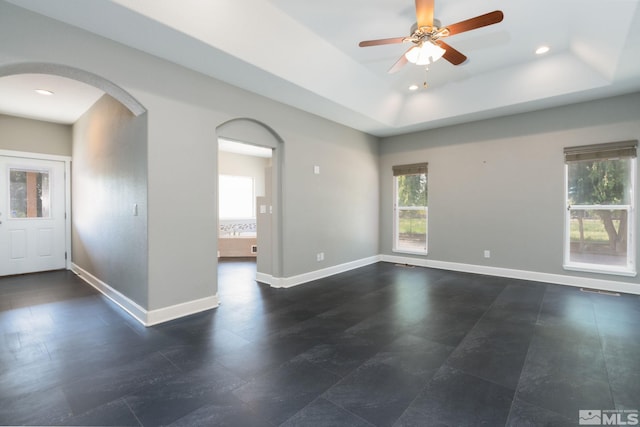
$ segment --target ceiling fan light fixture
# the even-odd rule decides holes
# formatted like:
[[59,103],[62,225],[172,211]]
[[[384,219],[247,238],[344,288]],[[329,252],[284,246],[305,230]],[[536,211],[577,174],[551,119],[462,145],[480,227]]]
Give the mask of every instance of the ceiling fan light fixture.
[[406,52],[405,56],[408,61],[417,65],[428,65],[440,59],[444,54],[446,50],[430,41],[425,41],[413,47],[408,51]]

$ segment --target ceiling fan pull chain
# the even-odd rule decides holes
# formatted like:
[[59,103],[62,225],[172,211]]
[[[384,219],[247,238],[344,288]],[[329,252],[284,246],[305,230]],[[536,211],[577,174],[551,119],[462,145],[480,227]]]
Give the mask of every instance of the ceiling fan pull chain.
[[423,88],[426,89],[428,88],[427,79],[427,74],[429,70],[428,66],[426,66],[425,69],[425,79],[423,83]]

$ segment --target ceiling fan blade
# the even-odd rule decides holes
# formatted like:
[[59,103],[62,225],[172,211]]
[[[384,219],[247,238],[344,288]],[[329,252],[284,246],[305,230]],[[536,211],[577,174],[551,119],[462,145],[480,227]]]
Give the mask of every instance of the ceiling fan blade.
[[429,27],[433,26],[434,12],[434,0],[415,0],[416,16],[417,27],[420,28],[425,26]]
[[502,21],[504,16],[502,11],[497,10],[492,12],[482,15],[463,21],[451,25],[445,26],[449,31],[449,36],[457,34],[475,29],[494,24],[498,23]]
[[401,69],[402,67],[408,63],[408,61],[404,53],[398,60],[388,71],[389,75],[395,73]]
[[405,37],[397,37],[395,38],[391,38],[372,40],[365,41],[361,41],[359,44],[360,47],[365,47],[381,45],[392,44],[402,43],[404,41]]
[[441,40],[438,40],[437,43],[439,45],[444,49],[445,49],[445,53],[443,54],[443,58],[449,62],[454,65],[459,65],[466,61],[467,57],[459,51],[447,44]]

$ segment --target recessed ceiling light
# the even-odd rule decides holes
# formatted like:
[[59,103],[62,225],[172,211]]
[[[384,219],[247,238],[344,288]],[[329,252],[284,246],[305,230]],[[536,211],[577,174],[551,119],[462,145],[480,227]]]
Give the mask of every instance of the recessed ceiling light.
[[49,90],[41,89],[36,89],[35,92],[41,95],[43,95],[50,96],[54,94],[54,92]]
[[419,87],[420,86],[414,84],[410,86],[407,88],[411,91],[416,91]]
[[541,46],[537,48],[535,52],[536,54],[541,55],[546,53],[549,52],[550,48],[547,46]]

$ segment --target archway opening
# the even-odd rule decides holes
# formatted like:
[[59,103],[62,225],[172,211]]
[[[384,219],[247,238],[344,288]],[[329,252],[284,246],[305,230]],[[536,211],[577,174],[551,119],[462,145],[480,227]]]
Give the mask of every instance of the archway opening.
[[[256,281],[273,285],[282,274],[282,214],[283,210],[282,173],[284,154],[284,145],[282,140],[276,132],[268,126],[256,120],[248,118],[239,118],[225,122],[216,129],[217,142],[224,141],[240,142],[264,150],[268,150],[272,153],[269,163],[265,162],[265,192],[255,200],[254,208],[256,212],[255,219],[257,231],[257,244]],[[227,232],[228,225],[220,214],[220,209],[217,209],[218,213],[217,221],[219,233]],[[221,164],[218,175],[220,180],[221,171],[226,171]],[[219,148],[218,158],[222,157]]]
[[[73,159],[70,172],[64,175],[73,177],[66,199],[71,201],[63,215],[70,220],[65,228],[71,244],[67,245],[68,268],[122,306],[142,323],[147,324],[146,311],[148,307],[148,290],[147,163],[147,124],[146,109],[126,91],[108,80],[89,72],[64,65],[44,63],[22,63],[0,66],[0,78],[10,79],[15,76],[56,76],[62,80],[72,80],[98,89],[98,97],[75,121],[67,122],[71,152],[66,156]],[[38,149],[35,145],[24,150],[36,154]]]

